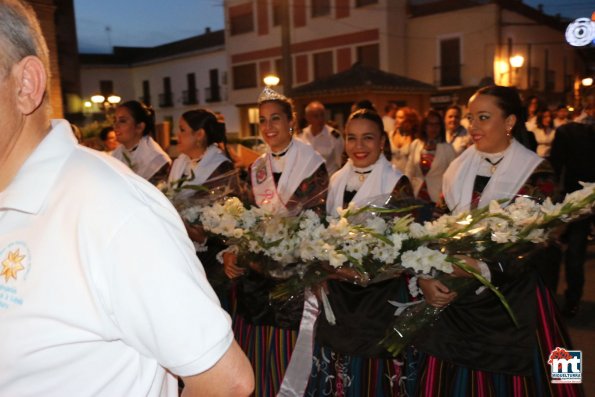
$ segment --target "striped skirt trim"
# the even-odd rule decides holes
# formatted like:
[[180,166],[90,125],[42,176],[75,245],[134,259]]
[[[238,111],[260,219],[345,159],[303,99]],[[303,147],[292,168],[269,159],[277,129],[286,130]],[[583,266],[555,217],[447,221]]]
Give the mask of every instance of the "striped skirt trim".
[[581,384],[551,384],[550,379],[550,368],[547,362],[551,351],[557,347],[572,348],[557,308],[549,291],[541,284],[536,288],[537,310],[538,310],[536,336],[537,342],[534,355],[534,368],[532,376],[522,376],[497,373],[472,369],[441,360],[433,356],[420,352],[418,359],[419,378],[415,395],[425,397],[436,397],[440,396],[459,397],[531,397],[551,396],[580,397],[585,395]]
[[251,362],[255,376],[255,397],[274,397],[278,392],[291,357],[297,338],[297,331],[285,329],[264,325],[255,325],[247,321],[242,317],[236,314],[234,318],[234,332],[236,340]]

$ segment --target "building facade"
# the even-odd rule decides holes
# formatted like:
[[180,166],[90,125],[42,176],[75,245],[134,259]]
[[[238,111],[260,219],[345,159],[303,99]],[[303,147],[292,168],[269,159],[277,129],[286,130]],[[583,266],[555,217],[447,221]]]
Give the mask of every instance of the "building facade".
[[[300,106],[311,99],[298,88],[347,70],[356,62],[434,86],[436,90],[427,103],[419,96],[404,96],[396,92],[386,95],[368,94],[378,99],[377,108],[382,109],[388,100],[412,106],[423,112],[430,107],[443,108],[453,103],[463,104],[480,85],[492,83],[517,86],[524,95],[537,94],[552,104],[571,101],[573,81],[585,71],[586,65],[577,50],[565,43],[564,37],[565,21],[549,16],[516,0],[225,0],[226,47],[230,70],[230,101],[239,107],[241,125],[254,123],[255,99],[264,85],[261,78],[270,73],[285,76],[284,63],[290,63],[289,87],[281,80],[279,90],[291,93],[294,88],[300,93]],[[325,102],[346,101],[333,93],[324,96]],[[522,66],[510,61],[513,56],[522,57]],[[283,18],[285,12],[289,13],[289,19]]]
[[[113,54],[81,54],[81,85],[80,108],[84,113],[84,103],[90,99],[92,95],[100,94],[107,98],[111,94],[119,95],[122,101],[139,100],[155,108],[157,122],[173,132],[177,126],[179,117],[186,111],[197,107],[206,108],[222,114],[225,119],[227,128],[232,133],[239,130],[237,110],[228,100],[227,75],[228,68],[223,30],[215,31],[206,30],[205,34],[151,48],[115,47]],[[95,112],[102,110],[94,105],[90,111]]]

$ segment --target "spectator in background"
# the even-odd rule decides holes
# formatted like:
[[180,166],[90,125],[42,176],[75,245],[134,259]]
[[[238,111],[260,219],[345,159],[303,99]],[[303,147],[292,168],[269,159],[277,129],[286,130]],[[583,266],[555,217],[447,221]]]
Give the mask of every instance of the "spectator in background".
[[324,105],[318,101],[313,101],[308,104],[305,109],[305,115],[308,125],[299,132],[295,137],[309,144],[324,158],[327,170],[330,176],[341,167],[343,163],[342,159],[344,148],[344,142],[341,133],[326,123],[326,111]]
[[111,155],[114,150],[120,145],[117,139],[116,134],[112,126],[103,128],[100,132],[100,139],[103,144],[103,149],[106,153]]
[[444,124],[446,129],[445,136],[445,142],[450,144],[458,157],[467,147],[471,145],[471,141],[466,129],[461,124],[462,112],[460,107],[456,105],[451,105],[446,110],[444,117]]
[[389,102],[384,109],[385,113],[382,118],[384,129],[384,131],[389,132],[393,132],[394,128],[396,113],[399,107],[393,102]]
[[556,109],[555,113],[554,124],[554,128],[558,128],[558,127],[567,123],[570,122],[569,116],[569,112],[567,106],[563,104],[560,104]]
[[551,144],[555,135],[555,131],[552,113],[549,109],[538,113],[536,121],[536,125],[532,132],[533,132],[537,145],[536,153],[543,158],[548,158],[551,150]]
[[15,0],[0,0],[0,43],[0,112],[4,129],[0,137],[0,246],[3,292],[0,301],[0,391],[4,396],[179,396],[176,375],[183,377],[185,396],[250,396],[253,382],[249,363],[234,340],[230,318],[219,306],[216,296],[208,284],[180,218],[165,197],[152,186],[111,158],[77,144],[67,120],[49,120],[49,52],[33,10],[26,3]]
[[113,151],[112,156],[121,161],[139,175],[155,185],[167,179],[172,161],[167,154],[152,137],[155,133],[155,115],[152,108],[134,100],[121,104],[116,108],[114,128],[117,138],[121,145]]
[[533,95],[527,99],[526,112],[526,121],[525,126],[528,131],[533,131],[536,126],[537,120],[537,115],[544,107],[540,100],[537,96]]
[[[563,182],[561,191],[565,194],[581,189],[580,181],[587,182],[595,182],[595,125],[590,125],[572,122],[558,128],[551,148],[550,160],[559,180]],[[584,274],[584,267],[589,231],[593,220],[592,216],[569,224],[563,237],[566,247],[564,255],[565,271],[567,287],[565,291],[565,303],[563,309],[563,314],[568,317],[573,317],[579,312],[579,305],[582,298],[585,279]]]
[[437,203],[441,196],[443,175],[450,164],[456,157],[455,152],[451,145],[445,142],[445,128],[442,116],[436,110],[429,110],[422,121],[419,136],[411,144],[407,165],[405,170],[405,174],[410,179],[413,189],[416,198],[429,202],[431,207]]
[[417,111],[410,107],[401,107],[396,114],[395,128],[390,135],[390,144],[392,155],[392,163],[398,170],[404,173],[410,150],[410,143],[418,136],[420,124],[420,119]]

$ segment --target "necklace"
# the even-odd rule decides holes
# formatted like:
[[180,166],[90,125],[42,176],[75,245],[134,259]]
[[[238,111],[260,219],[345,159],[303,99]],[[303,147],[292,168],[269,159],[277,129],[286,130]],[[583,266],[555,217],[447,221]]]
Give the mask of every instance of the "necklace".
[[359,181],[361,182],[365,181],[366,178],[368,174],[370,174],[372,171],[372,169],[365,171],[360,171],[354,170],[355,173],[359,175]]
[[286,154],[292,145],[293,141],[291,141],[289,145],[281,152],[279,152],[275,153],[271,151],[271,155],[274,156],[272,157],[278,160]]
[[495,162],[486,157],[483,158],[491,165],[490,171],[492,175],[496,171],[497,167],[504,157],[502,157],[496,161]]

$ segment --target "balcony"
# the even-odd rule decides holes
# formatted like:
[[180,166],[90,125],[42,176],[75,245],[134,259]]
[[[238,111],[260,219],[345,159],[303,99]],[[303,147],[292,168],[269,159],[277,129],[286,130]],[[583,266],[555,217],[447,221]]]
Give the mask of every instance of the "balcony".
[[199,96],[198,91],[199,90],[196,89],[192,90],[184,90],[182,93],[182,101],[184,105],[194,105],[199,103]]
[[219,86],[213,86],[209,87],[205,87],[205,93],[206,99],[204,100],[208,103],[215,102],[219,102],[221,101],[220,88]]
[[441,87],[462,86],[462,77],[461,79],[462,69],[463,65],[445,65],[434,67],[434,86]]
[[164,107],[172,107],[173,105],[173,97],[172,92],[164,92],[166,93],[159,94],[159,106],[163,108]]

